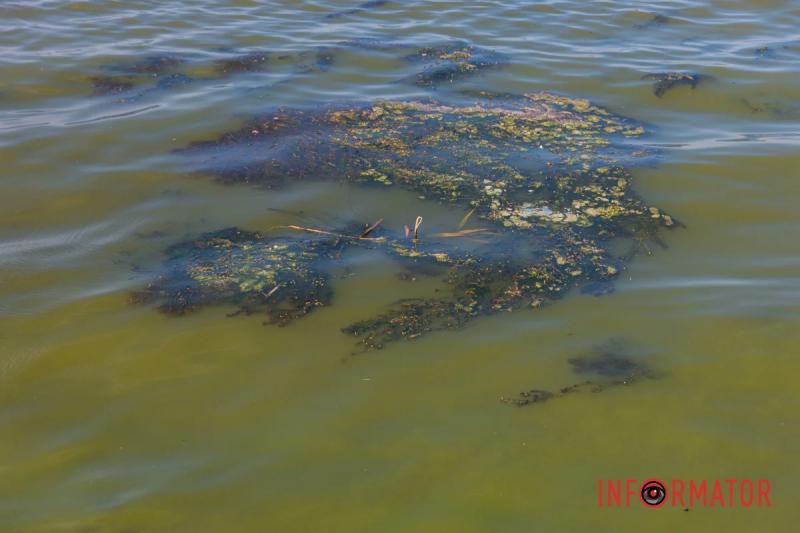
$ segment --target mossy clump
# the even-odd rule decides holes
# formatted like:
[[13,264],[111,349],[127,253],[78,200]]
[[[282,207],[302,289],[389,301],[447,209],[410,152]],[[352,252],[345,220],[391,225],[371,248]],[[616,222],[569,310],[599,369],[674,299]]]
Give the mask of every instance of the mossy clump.
[[268,236],[234,228],[204,234],[171,247],[166,250],[167,259],[160,275],[144,289],[131,296],[133,303],[153,302],[166,314],[181,315],[203,306],[226,303],[238,307],[238,313],[265,313],[266,323],[284,325],[330,303],[332,294],[329,284],[329,276],[324,269],[324,263],[335,255],[342,244],[336,239],[296,238]]
[[490,69],[498,67],[508,62],[507,56],[498,52],[459,41],[433,47],[420,48],[413,53],[406,56],[406,60],[427,65],[423,70],[415,75],[414,80],[415,84],[422,87],[435,87],[443,83],[452,83],[462,78]]
[[[414,339],[430,331],[460,327],[478,316],[541,307],[564,296],[572,287],[607,288],[642,244],[657,239],[659,228],[677,224],[669,215],[643,202],[633,189],[629,166],[635,159],[629,139],[643,134],[642,127],[585,101],[543,93],[483,100],[463,105],[449,105],[433,101],[388,101],[359,106],[328,106],[316,109],[277,109],[211,141],[196,142],[179,152],[195,163],[197,170],[228,184],[248,183],[273,189],[296,181],[321,180],[345,182],[373,188],[403,187],[429,199],[461,207],[492,230],[480,245],[466,247],[462,232],[416,236],[388,230],[370,246],[389,255],[409,269],[443,271],[447,288],[434,297],[400,301],[384,313],[344,328],[344,332],[356,336],[364,348],[380,348],[397,339]],[[313,258],[332,245],[315,240],[294,242],[287,250],[295,254],[308,247]],[[337,252],[359,242],[357,232],[336,242]],[[213,297],[238,303],[242,290]],[[244,256],[249,257],[269,251],[260,245]],[[172,251],[175,264],[183,265],[176,251],[196,249],[183,247]],[[270,262],[279,261],[271,251]]]

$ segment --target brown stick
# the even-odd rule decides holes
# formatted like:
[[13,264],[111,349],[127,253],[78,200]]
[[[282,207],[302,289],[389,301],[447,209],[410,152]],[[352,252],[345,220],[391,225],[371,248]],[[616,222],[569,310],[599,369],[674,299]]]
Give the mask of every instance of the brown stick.
[[382,223],[384,219],[382,218],[381,218],[373,224],[362,233],[359,238],[363,239],[364,238],[370,233],[374,230]]
[[478,228],[474,229],[470,229],[462,230],[454,232],[443,232],[434,234],[434,236],[441,237],[462,237],[476,234],[489,233],[494,233],[493,231],[487,228]]
[[266,299],[273,295],[281,286],[281,284],[278,284],[273,288],[265,295],[265,299]]
[[366,240],[370,241],[381,242],[386,239],[383,237],[365,237],[346,235],[328,231],[295,225],[288,225],[284,226],[276,226],[273,228],[284,228],[299,231],[303,231],[316,234],[327,235],[356,240]]
[[464,227],[476,209],[476,207],[472,207],[474,208],[468,212],[461,220],[459,224],[457,229],[460,230]]

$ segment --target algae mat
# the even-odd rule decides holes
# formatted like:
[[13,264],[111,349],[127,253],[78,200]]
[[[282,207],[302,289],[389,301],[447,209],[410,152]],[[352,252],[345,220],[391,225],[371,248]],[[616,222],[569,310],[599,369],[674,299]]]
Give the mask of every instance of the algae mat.
[[486,221],[492,226],[420,236],[421,217],[401,235],[369,224],[347,230],[293,227],[283,229],[316,234],[312,237],[277,237],[233,229],[207,234],[169,249],[166,273],[133,297],[135,301],[159,301],[161,310],[179,315],[206,304],[228,302],[251,314],[263,308],[269,323],[285,324],[331,302],[325,264],[352,245],[376,248],[411,266],[441,266],[452,292],[449,296],[400,301],[391,311],[343,328],[367,348],[378,348],[397,338],[414,339],[434,329],[455,328],[480,315],[541,306],[562,296],[574,285],[599,293],[610,291],[610,284],[643,242],[658,242],[658,227],[676,225],[672,218],[646,203],[634,192],[628,167],[639,157],[625,140],[644,134],[642,127],[583,100],[543,93],[518,96],[485,94],[471,105],[453,106],[433,101],[379,102],[357,107],[331,106],[314,110],[277,109],[211,141],[198,141],[180,152],[195,160],[196,169],[226,184],[250,184],[274,189],[304,181],[338,181],[370,187],[398,187],[418,193],[422,199],[456,205],[469,210],[467,216]]

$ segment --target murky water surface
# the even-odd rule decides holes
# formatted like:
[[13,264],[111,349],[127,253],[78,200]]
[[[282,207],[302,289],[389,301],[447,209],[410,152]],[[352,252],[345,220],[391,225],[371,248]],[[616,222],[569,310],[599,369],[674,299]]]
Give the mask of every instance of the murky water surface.
[[[4,2],[0,48],[0,528],[4,531],[461,531],[692,530],[791,531],[796,527],[800,435],[796,376],[800,370],[800,76],[800,5],[793,1],[551,2],[330,2],[71,2]],[[332,229],[340,220],[376,221],[394,233],[423,215],[423,233],[455,231],[469,209],[421,198],[413,191],[307,180],[274,189],[220,184],[192,172],[173,149],[218,136],[271,109],[394,99],[449,98],[466,90],[521,94],[543,91],[583,98],[646,126],[638,148],[654,155],[632,170],[636,192],[686,226],[660,233],[667,249],[651,243],[618,276],[615,292],[597,297],[574,291],[551,305],[481,317],[457,331],[441,331],[354,356],[354,340],[340,329],[384,312],[399,298],[429,297],[445,285],[436,275],[411,280],[390,257],[367,250],[342,255],[332,269],[333,303],[285,327],[263,326],[259,313],[230,317],[232,306],[209,306],[179,317],[159,313],[152,305],[129,305],[129,295],[159,276],[166,246],[231,225],[264,232],[280,224]],[[774,487],[770,509],[597,509],[597,479],[769,479]],[[556,391],[587,379],[572,360],[597,351],[600,345],[653,376],[596,393],[584,390],[520,408],[500,401],[533,389]],[[504,63],[433,84],[415,83],[422,65],[402,58],[411,49],[458,40],[496,53]],[[94,97],[91,76],[120,75],[119,68],[156,54],[182,58],[173,68],[192,80],[142,68],[125,87]],[[648,74],[674,71],[701,75],[660,92]],[[242,52],[257,52],[246,65],[212,66]],[[270,54],[264,69],[257,53]]]

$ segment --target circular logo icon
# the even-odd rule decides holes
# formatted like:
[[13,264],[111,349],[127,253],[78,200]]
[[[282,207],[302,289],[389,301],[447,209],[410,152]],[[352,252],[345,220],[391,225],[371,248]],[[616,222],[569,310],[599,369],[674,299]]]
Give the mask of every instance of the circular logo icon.
[[646,481],[642,484],[640,493],[642,501],[649,507],[660,507],[666,500],[666,489],[664,483],[658,480],[653,479]]

